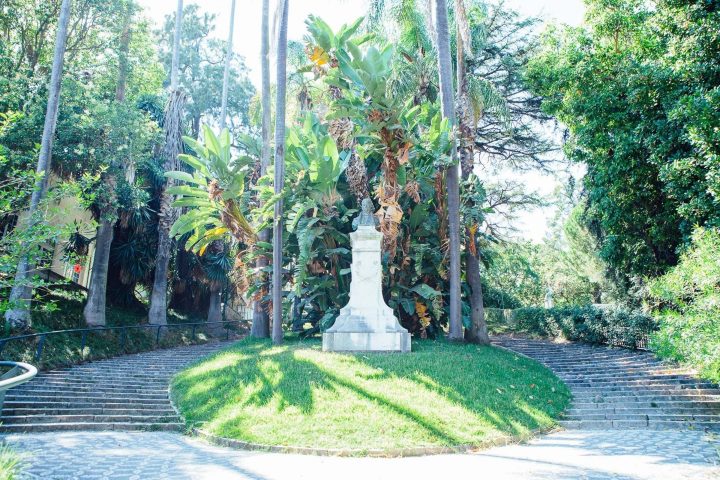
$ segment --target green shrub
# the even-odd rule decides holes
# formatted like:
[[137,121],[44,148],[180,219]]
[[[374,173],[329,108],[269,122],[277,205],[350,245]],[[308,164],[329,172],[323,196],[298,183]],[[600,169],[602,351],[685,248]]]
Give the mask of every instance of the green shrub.
[[530,307],[513,310],[512,321],[512,327],[514,331],[540,337],[563,338],[570,340],[599,344],[606,344],[636,348],[646,348],[648,335],[655,327],[655,323],[651,317],[640,312],[619,308],[607,309],[589,306],[577,306],[557,307],[549,309],[538,307]]
[[699,229],[693,235],[691,248],[682,255],[678,264],[672,270],[649,285],[650,298],[654,302],[652,306],[659,320],[659,329],[652,337],[652,347],[660,356],[672,359],[697,368],[701,375],[716,382],[720,382],[720,231]]
[[20,459],[17,453],[5,444],[0,445],[0,480],[14,480],[19,472],[20,474]]

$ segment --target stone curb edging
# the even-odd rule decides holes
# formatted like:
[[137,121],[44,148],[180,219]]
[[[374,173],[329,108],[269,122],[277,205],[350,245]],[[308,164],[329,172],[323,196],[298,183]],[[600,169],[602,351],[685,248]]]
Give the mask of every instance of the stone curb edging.
[[334,449],[307,447],[266,445],[247,442],[235,439],[231,439],[215,435],[196,427],[191,429],[193,435],[215,445],[242,450],[276,453],[337,457],[365,457],[384,458],[413,457],[433,455],[470,453],[494,447],[523,443],[539,435],[546,434],[563,430],[556,426],[531,431],[528,435],[508,436],[469,445],[461,445],[453,447],[419,447],[384,449]]

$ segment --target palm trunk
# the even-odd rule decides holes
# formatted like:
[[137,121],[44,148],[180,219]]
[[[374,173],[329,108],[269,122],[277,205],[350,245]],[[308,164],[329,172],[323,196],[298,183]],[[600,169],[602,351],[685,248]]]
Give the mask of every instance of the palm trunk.
[[220,125],[221,131],[226,125],[228,92],[229,84],[229,75],[233,49],[233,43],[234,23],[236,0],[232,0],[231,6],[230,23],[227,45],[227,50],[224,69],[223,84],[221,103]]
[[[483,344],[490,343],[484,312],[484,302],[480,272],[479,249],[475,244],[474,231],[466,227],[465,264],[465,277],[470,287],[471,323],[470,328],[465,330],[465,340],[472,343]],[[463,180],[467,180],[473,174],[474,154],[474,126],[470,121],[469,112],[465,111],[468,107],[465,79],[466,69],[464,46],[464,39],[458,22],[456,41],[457,48],[456,52],[458,105],[460,109],[458,113],[459,149],[460,166]],[[462,7],[462,0],[456,0],[456,10],[460,11]]]
[[[172,207],[173,197],[166,191],[174,182],[169,178],[162,189],[159,212],[158,233],[158,240],[153,287],[150,300],[149,323],[159,325],[167,325],[167,298],[168,268],[170,259],[172,242],[169,233],[171,227],[177,216],[176,209]],[[174,47],[171,71],[171,90],[164,118],[165,142],[163,151],[165,171],[173,171],[178,169],[178,155],[182,150],[182,119],[185,102],[185,96],[178,86],[179,49],[181,32],[183,0],[178,0],[174,37]]]
[[[276,196],[281,193],[284,185],[285,109],[287,76],[286,76],[287,42],[289,0],[280,0],[281,16],[277,46],[276,108],[275,131],[275,150],[274,189]],[[272,338],[274,344],[281,344],[283,340],[282,319],[282,286],[283,282],[282,275],[282,265],[283,261],[282,254],[283,203],[281,198],[274,206],[273,243],[273,283],[272,287],[273,313]]]
[[[454,141],[451,152],[453,163],[446,171],[446,180],[448,207],[449,233],[449,246],[450,260],[449,264],[450,300],[449,339],[459,341],[463,339],[461,312],[460,271],[459,190],[459,177],[458,168],[454,164],[457,157],[457,150]],[[450,54],[447,12],[447,6],[444,0],[436,0],[436,17],[438,64],[442,110],[443,117],[448,119],[451,126],[455,129],[455,114],[453,88],[452,69]]]
[[[114,221],[107,219],[107,215],[101,215],[100,222],[95,240],[96,244],[86,304],[83,313],[87,326],[106,326],[106,298],[109,260],[114,231]],[[130,28],[132,16],[132,11],[129,6],[120,42],[118,80],[115,99],[117,103],[124,103],[128,71],[128,58],[130,39]],[[115,178],[111,175],[107,182],[114,187],[116,183]]]
[[[36,170],[38,177],[31,198],[27,214],[27,222],[24,228],[31,228],[38,220],[38,211],[40,203],[46,192],[49,173],[51,165],[52,146],[56,127],[67,33],[70,14],[71,0],[63,0],[61,7],[56,38],[47,107],[39,157]],[[32,289],[28,282],[29,273],[35,269],[34,261],[27,256],[23,256],[19,261],[11,292],[9,298],[10,309],[5,314],[6,322],[15,327],[24,327],[30,325],[30,304],[32,296]]]
[[[260,165],[260,176],[265,175],[270,163],[270,125],[271,121],[269,47],[269,0],[263,0],[262,9],[261,44],[261,68],[262,84],[261,88],[262,104],[262,145]],[[264,286],[258,294],[253,304],[253,320],[251,330],[251,335],[258,338],[270,337],[269,320],[266,304],[262,299],[267,292]],[[264,285],[267,283],[267,275],[264,270],[268,264],[268,259],[264,256],[259,256],[256,262],[260,282]],[[264,242],[269,242],[271,235],[270,229],[263,229],[259,235],[259,241]]]

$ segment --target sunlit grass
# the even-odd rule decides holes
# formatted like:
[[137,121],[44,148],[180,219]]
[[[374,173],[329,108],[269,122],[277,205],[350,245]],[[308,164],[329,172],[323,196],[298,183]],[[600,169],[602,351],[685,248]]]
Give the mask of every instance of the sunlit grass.
[[569,391],[550,371],[533,361],[496,348],[431,341],[414,342],[412,354],[338,354],[322,352],[318,341],[289,340],[283,347],[272,347],[268,341],[247,339],[181,372],[174,380],[172,390],[177,405],[190,423],[204,423],[204,429],[217,435],[260,444],[328,448],[373,449],[480,444],[508,436],[526,436],[535,429],[551,427],[569,401]]
[[0,447],[0,480],[14,480],[21,469],[20,466],[20,458],[16,452],[3,443]]

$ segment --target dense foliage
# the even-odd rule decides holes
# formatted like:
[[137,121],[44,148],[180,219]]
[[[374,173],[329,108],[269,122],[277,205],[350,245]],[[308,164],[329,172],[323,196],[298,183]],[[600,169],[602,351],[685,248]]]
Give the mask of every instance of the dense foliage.
[[[0,145],[0,172],[4,179],[0,186],[0,288],[7,291],[20,254],[29,254],[41,269],[46,267],[47,246],[70,241],[67,257],[84,265],[90,245],[97,240],[94,223],[63,224],[63,216],[86,207],[97,222],[110,221],[113,227],[108,273],[108,307],[145,311],[145,296],[153,277],[157,239],[157,223],[163,172],[159,156],[163,118],[163,63],[169,62],[169,27],[154,33],[137,4],[131,0],[98,1],[84,0],[73,2],[53,157],[50,196],[42,213],[44,220],[30,231],[13,228],[33,189],[34,167],[43,126],[53,43],[60,2],[21,0],[0,8]],[[219,111],[224,43],[209,38],[216,18],[199,13],[197,5],[186,8],[181,38],[185,49],[181,83],[192,96],[186,119],[191,127],[198,127],[201,119],[212,119]],[[226,283],[229,269],[226,255],[214,248],[204,259],[174,247],[171,308],[202,315],[207,309],[209,283]],[[229,113],[230,122],[238,131],[248,124],[249,103],[254,93],[241,58],[235,56],[232,60]],[[63,209],[55,207],[56,199],[77,197]],[[35,276],[29,281],[34,287],[49,285]]]
[[720,233],[716,230],[707,230],[699,229],[693,234],[691,246],[681,255],[679,264],[665,275],[652,282],[649,286],[651,305],[659,319],[659,329],[653,338],[653,347],[661,355],[690,365],[696,368],[706,377],[716,382],[720,380],[720,255]]
[[622,346],[630,348],[647,348],[648,337],[655,329],[656,325],[654,320],[649,316],[638,311],[633,311],[622,308],[603,309],[592,306],[569,306],[552,308],[530,307],[517,309],[512,312],[511,322],[515,331],[545,337],[557,338],[599,344],[606,344]]
[[568,127],[565,151],[569,158],[587,165],[588,170],[584,183],[587,202],[585,221],[600,243],[600,254],[621,277],[658,275],[678,261],[678,248],[687,243],[694,225],[717,225],[720,221],[719,161],[720,81],[720,8],[719,2],[701,0],[684,2],[665,0],[649,3],[632,0],[613,1],[589,0],[586,22],[581,28],[552,28],[546,35],[543,49],[533,62],[528,77],[538,93],[544,96],[543,107]]

